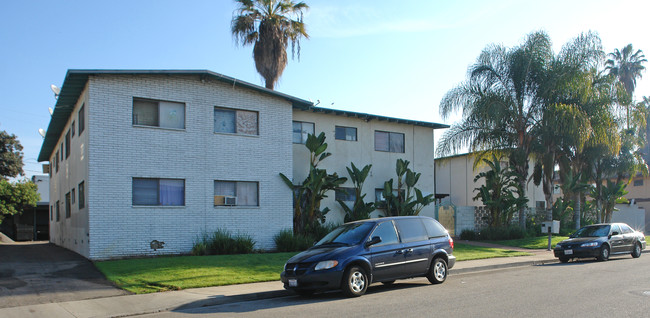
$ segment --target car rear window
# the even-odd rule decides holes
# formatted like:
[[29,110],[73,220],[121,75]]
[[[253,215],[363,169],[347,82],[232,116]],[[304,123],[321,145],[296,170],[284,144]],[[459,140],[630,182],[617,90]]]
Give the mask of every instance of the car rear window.
[[424,224],[429,237],[439,237],[448,235],[446,230],[440,223],[433,219],[429,218],[424,218],[426,219],[422,219],[423,224]]
[[397,219],[396,222],[397,226],[402,242],[411,242],[415,241],[428,240],[429,236],[420,218],[409,218],[405,219]]

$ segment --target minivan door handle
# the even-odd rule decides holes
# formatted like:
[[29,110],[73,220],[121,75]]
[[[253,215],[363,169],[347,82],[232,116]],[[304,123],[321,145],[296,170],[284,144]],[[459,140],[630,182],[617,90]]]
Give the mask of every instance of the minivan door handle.
[[405,250],[405,253],[409,254],[407,253],[413,253],[413,249],[412,248],[408,248],[410,249]]
[[395,253],[395,255],[400,255],[404,253],[404,251],[402,250],[397,250]]

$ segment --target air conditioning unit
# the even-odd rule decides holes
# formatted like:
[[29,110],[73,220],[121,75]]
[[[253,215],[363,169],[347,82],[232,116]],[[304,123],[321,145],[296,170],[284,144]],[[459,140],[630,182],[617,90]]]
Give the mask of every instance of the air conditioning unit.
[[224,205],[229,206],[233,206],[237,204],[237,198],[232,196],[225,196],[224,199]]

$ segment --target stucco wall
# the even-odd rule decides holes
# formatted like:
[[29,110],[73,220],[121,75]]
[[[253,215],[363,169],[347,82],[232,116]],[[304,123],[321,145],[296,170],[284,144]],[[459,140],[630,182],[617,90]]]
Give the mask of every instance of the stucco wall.
[[[396,180],[395,166],[397,159],[405,159],[411,162],[409,167],[413,170],[422,174],[416,186],[426,195],[434,193],[433,176],[433,129],[424,127],[375,120],[367,121],[357,118],[330,114],[309,112],[298,110],[293,110],[293,120],[314,123],[315,134],[325,133],[328,146],[327,151],[333,153],[319,167],[327,169],[328,173],[336,172],[340,176],[350,179],[346,169],[352,161],[360,170],[367,164],[372,164],[371,172],[364,185],[365,202],[375,201],[375,188],[383,188],[384,182],[392,178]],[[375,151],[374,142],[375,130],[403,133],[405,138],[405,153],[396,153]],[[293,144],[294,164],[293,171],[294,183],[300,183],[307,177],[309,166],[309,153],[304,144]],[[335,200],[335,194],[333,190],[321,203],[321,208],[328,207],[332,210],[327,216],[327,222],[336,223],[343,223],[344,213],[340,206]],[[357,141],[335,140],[335,126],[357,127]],[[435,209],[433,204],[424,208],[420,215],[435,216]],[[342,187],[354,187],[349,179]],[[376,216],[385,210],[376,210],[371,216]]]

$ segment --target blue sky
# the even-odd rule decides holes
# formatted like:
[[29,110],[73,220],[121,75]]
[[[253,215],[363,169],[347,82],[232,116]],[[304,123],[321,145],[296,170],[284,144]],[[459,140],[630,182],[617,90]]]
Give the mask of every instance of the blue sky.
[[[311,8],[304,18],[311,38],[302,42],[300,61],[291,59],[275,90],[301,98],[321,101],[320,106],[395,117],[451,124],[458,116],[443,121],[438,112],[438,104],[445,93],[465,79],[466,71],[487,44],[496,43],[511,47],[520,43],[527,33],[542,29],[550,35],[556,51],[567,41],[583,32],[591,30],[599,33],[606,53],[630,43],[650,56],[650,42],[648,16],[650,1],[631,1],[521,1],[503,0],[481,1],[402,1],[367,0],[358,1],[306,0]],[[230,23],[235,4],[228,0],[198,1],[122,1],[73,1],[3,0],[0,4],[0,128],[17,135],[24,147],[25,171],[28,176],[40,173],[40,164],[35,161],[43,141],[37,129],[47,128],[50,117],[47,109],[56,103],[49,85],[61,86],[67,69],[206,69],[264,86],[255,70],[251,47],[236,47],[230,32]],[[650,96],[650,75],[646,74],[637,84],[637,96]]]

